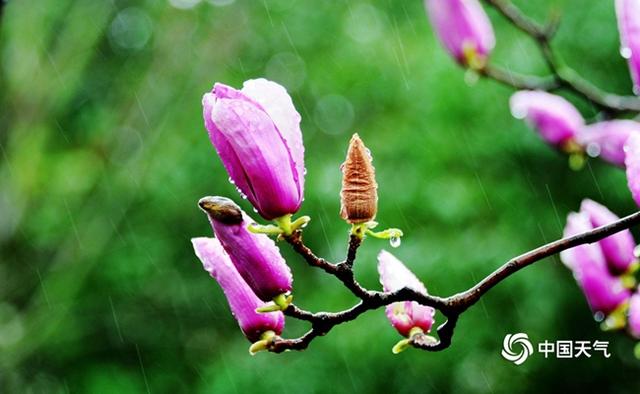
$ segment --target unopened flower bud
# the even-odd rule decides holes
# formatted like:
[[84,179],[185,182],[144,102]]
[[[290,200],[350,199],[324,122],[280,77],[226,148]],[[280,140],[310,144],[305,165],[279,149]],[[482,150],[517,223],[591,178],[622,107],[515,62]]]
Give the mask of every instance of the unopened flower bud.
[[562,97],[542,91],[519,91],[512,95],[510,99],[510,107],[512,115],[518,119],[525,119],[536,128],[541,137],[548,143],[562,149],[566,150],[570,147],[570,143],[575,138],[576,134],[584,125],[584,119],[574,106]]
[[[602,249],[598,243],[583,244],[561,252],[561,259],[565,265],[571,269],[577,282],[581,287],[591,309],[595,313],[599,312],[606,316],[613,312],[630,297],[630,291],[624,287],[621,278],[614,276],[609,270]],[[586,212],[570,213],[567,218],[567,222],[564,232],[565,237],[576,235],[594,229]]]
[[[621,274],[626,272],[636,259],[634,253],[636,244],[630,231],[626,229],[598,241],[598,245],[600,246],[609,268],[614,274]],[[618,220],[620,218],[604,206],[590,199],[584,199],[581,205],[581,212],[585,212],[588,216],[593,228],[610,224]]]
[[205,270],[216,280],[221,287],[226,297],[232,312],[245,336],[252,342],[259,341],[265,333],[271,332],[280,335],[284,327],[284,316],[282,312],[259,313],[255,310],[266,305],[259,299],[238,272],[220,243],[217,239],[201,237],[191,239],[196,255],[201,261]]
[[368,150],[358,135],[354,134],[351,139],[348,149],[346,159],[341,168],[343,174],[341,194],[341,217],[351,224],[365,223],[374,219],[377,212],[377,184],[375,178],[375,170],[372,164],[372,158]]
[[[264,234],[256,234],[248,231],[247,227],[252,221],[232,200],[222,197],[204,197],[199,202],[199,206],[207,213],[216,236],[226,251],[237,270],[259,298],[264,301],[279,300],[292,289],[292,274],[274,241]],[[286,305],[281,305],[283,310]]]
[[302,202],[304,186],[304,150],[301,131],[299,126],[300,117],[284,87],[274,82],[263,79],[247,80],[240,91],[220,83],[215,84],[212,92],[205,94],[202,101],[205,126],[213,144],[233,182],[265,219],[273,219],[297,212]]
[[487,57],[495,46],[495,38],[492,26],[490,21],[478,0],[425,0],[425,5],[432,25],[440,41],[445,48],[460,64],[474,68],[481,68],[485,65]]
[[594,157],[599,157],[606,161],[617,166],[624,167],[625,155],[624,146],[628,138],[633,134],[640,134],[640,123],[632,120],[613,120],[609,121],[599,122],[580,129],[576,135],[576,142],[583,147],[588,155]]
[[[435,309],[422,305],[414,301],[404,301],[390,304],[386,308],[386,314],[393,327],[403,336],[409,337],[413,328],[419,328],[421,333],[425,333],[429,332],[434,322]],[[414,291],[427,295],[427,290],[423,283],[398,259],[390,253],[383,250],[378,255],[378,270],[384,291],[396,291],[406,287],[413,289]]]

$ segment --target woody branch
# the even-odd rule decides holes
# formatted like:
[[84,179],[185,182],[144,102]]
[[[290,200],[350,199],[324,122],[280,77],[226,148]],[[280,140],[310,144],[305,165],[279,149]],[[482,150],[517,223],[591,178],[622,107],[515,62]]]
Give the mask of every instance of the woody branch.
[[601,89],[582,77],[573,69],[561,61],[551,44],[559,23],[558,19],[554,18],[546,25],[539,24],[521,12],[514,4],[506,0],[483,0],[486,4],[494,8],[510,22],[516,28],[532,38],[536,43],[550,72],[550,76],[542,77],[518,74],[489,63],[476,70],[481,75],[517,89],[523,89],[553,91],[560,89],[565,89],[578,94],[604,112],[612,114],[634,111],[640,111],[640,98],[633,96],[627,96],[614,94]]
[[268,350],[278,353],[288,350],[305,350],[316,337],[326,335],[334,326],[354,320],[364,313],[400,301],[415,301],[423,305],[432,307],[440,311],[448,319],[437,330],[439,338],[436,342],[428,340],[426,335],[416,335],[411,338],[411,346],[429,351],[442,351],[450,346],[458,319],[465,311],[476,303],[492,288],[521,269],[563,251],[579,245],[597,242],[611,235],[640,224],[640,212],[636,212],[610,224],[585,232],[551,242],[511,259],[472,287],[462,292],[444,298],[432,295],[426,295],[406,287],[395,292],[384,292],[366,289],[360,285],[354,275],[353,270],[357,250],[362,240],[353,234],[350,238],[347,258],[341,262],[334,264],[316,256],[303,242],[301,229],[284,238],[309,265],[319,268],[339,279],[360,301],[351,308],[338,312],[320,312],[312,313],[292,304],[284,311],[285,315],[311,323],[311,329],[301,337],[293,339],[275,339]]

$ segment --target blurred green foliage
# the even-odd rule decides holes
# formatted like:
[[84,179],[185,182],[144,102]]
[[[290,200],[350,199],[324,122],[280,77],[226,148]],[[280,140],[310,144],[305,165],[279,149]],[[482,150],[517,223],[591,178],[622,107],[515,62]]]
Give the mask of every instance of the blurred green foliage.
[[[511,257],[560,236],[565,217],[585,196],[603,202],[622,215],[634,210],[622,171],[594,160],[582,172],[569,171],[566,158],[549,149],[522,122],[512,119],[507,108],[510,90],[491,81],[473,81],[437,44],[420,1],[182,0],[161,1],[13,0],[5,8],[0,28],[0,392],[15,393],[378,392],[497,393],[557,391],[638,392],[639,362],[633,358],[630,339],[600,331],[570,273],[554,258],[530,267],[498,286],[460,319],[452,348],[440,353],[409,351],[395,357],[389,350],[398,338],[381,311],[370,312],[353,323],[342,325],[301,353],[247,355],[248,342],[241,335],[218,286],[205,273],[193,254],[188,238],[212,233],[196,202],[203,195],[226,195],[239,200],[208,140],[201,117],[201,96],[218,80],[237,87],[246,79],[264,76],[287,86],[302,116],[308,174],[303,213],[313,216],[304,236],[317,253],[335,261],[344,256],[348,227],[338,218],[340,168],[351,133],[358,131],[373,153],[378,176],[380,225],[403,227],[406,237],[394,253],[422,278],[432,294],[447,295],[467,288]],[[612,0],[520,1],[516,3],[540,22],[558,10],[563,16],[555,44],[567,62],[596,84],[616,93],[631,93],[626,64],[619,54]],[[558,360],[533,356],[519,368],[500,358],[502,339],[511,332],[527,332],[532,339],[609,340],[613,356]],[[310,268],[283,244],[282,249],[295,274],[295,301],[309,310],[337,310],[350,306],[355,300],[334,279]],[[545,70],[534,43],[505,22],[495,11],[487,10],[498,34],[493,60],[515,71],[543,74]],[[374,255],[389,244],[369,238],[361,250],[355,271],[365,286],[378,289]],[[307,328],[301,322],[288,321],[286,335],[297,336]],[[592,122],[595,112],[577,97],[569,97]]]

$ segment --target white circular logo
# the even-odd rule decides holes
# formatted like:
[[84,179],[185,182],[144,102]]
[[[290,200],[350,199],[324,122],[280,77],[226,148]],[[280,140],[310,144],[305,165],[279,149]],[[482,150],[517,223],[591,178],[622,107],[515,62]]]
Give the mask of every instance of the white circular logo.
[[[503,343],[502,356],[507,360],[512,362],[517,365],[520,365],[525,362],[528,357],[533,353],[533,347],[526,333],[517,333],[515,334],[507,334],[504,339]],[[520,351],[514,351],[514,345],[516,350]],[[521,349],[517,349],[518,345]]]

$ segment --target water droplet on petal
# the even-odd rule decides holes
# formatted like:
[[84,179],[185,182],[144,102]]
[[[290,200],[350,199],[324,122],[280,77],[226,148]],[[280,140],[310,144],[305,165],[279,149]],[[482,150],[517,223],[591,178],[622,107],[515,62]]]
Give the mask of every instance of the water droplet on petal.
[[599,311],[598,311],[594,313],[594,318],[596,322],[602,322],[604,320],[605,316],[603,312]]
[[632,50],[628,47],[621,47],[620,49],[620,53],[623,58],[628,59],[632,56]]
[[401,238],[397,236],[393,236],[389,239],[390,245],[391,247],[396,248],[400,246],[401,244]]
[[243,193],[241,189],[238,187],[236,187],[237,192],[239,193],[242,199],[247,199],[247,195]]
[[517,105],[513,105],[511,109],[512,116],[517,119],[523,119],[527,116],[528,112],[526,107]]
[[599,144],[595,143],[592,142],[587,145],[586,149],[586,153],[591,157],[598,157],[601,153],[601,148]]
[[235,184],[234,180],[230,177],[229,176],[228,180],[232,185],[236,185]]

